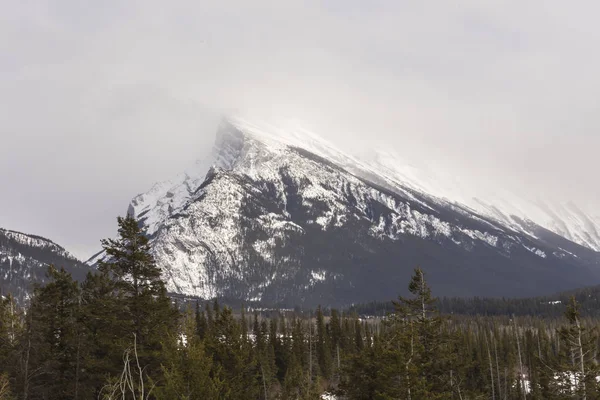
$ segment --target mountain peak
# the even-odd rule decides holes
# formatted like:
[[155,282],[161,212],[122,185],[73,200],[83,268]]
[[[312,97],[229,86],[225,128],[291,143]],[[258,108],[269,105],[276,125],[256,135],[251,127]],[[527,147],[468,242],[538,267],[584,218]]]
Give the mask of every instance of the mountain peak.
[[155,232],[160,223],[172,212],[184,206],[198,187],[202,184],[211,168],[228,171],[238,169],[255,178],[263,172],[266,164],[285,159],[291,160],[290,155],[298,149],[322,158],[360,178],[378,183],[406,196],[414,192],[469,208],[514,230],[525,229],[522,222],[528,220],[568,239],[600,252],[600,218],[592,217],[575,204],[557,204],[549,200],[541,201],[528,199],[521,194],[498,188],[489,182],[483,185],[469,185],[467,180],[438,166],[413,164],[389,150],[370,151],[358,157],[347,154],[313,132],[305,129],[296,120],[280,120],[276,122],[257,121],[237,115],[224,117],[218,127],[212,151],[174,179],[156,184],[151,190],[132,199],[130,210],[134,215],[143,218],[149,233]]
[[[143,223],[158,264],[163,270],[170,292],[202,297],[226,296],[248,300],[293,301],[328,304],[347,300],[360,301],[391,295],[405,283],[397,281],[399,264],[409,268],[419,263],[439,277],[434,280],[443,295],[512,295],[531,294],[543,287],[552,292],[599,278],[600,255],[589,249],[600,248],[599,221],[595,222],[577,206],[560,207],[528,201],[507,193],[493,197],[479,197],[460,186],[460,179],[434,167],[413,165],[388,151],[361,158],[351,156],[294,122],[271,123],[250,121],[240,117],[229,117],[220,121],[211,153],[174,179],[153,186],[152,190],[133,198],[129,211]],[[492,282],[487,287],[472,282]],[[381,273],[391,278],[383,283]],[[493,281],[484,277],[493,273]],[[537,285],[539,278],[546,283]]]

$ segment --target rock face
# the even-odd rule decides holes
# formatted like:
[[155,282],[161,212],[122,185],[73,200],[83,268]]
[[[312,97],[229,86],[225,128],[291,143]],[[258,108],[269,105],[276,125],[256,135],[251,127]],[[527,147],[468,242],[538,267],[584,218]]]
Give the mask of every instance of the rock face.
[[63,267],[73,275],[75,279],[83,279],[90,268],[78,260],[62,247],[47,239],[38,236],[7,230],[0,228],[0,290],[3,295],[10,293],[20,302],[26,301],[29,297],[34,283],[42,284],[47,281],[46,273],[49,265],[53,264],[58,268]]
[[[318,137],[301,131],[282,132],[236,119],[222,121],[211,156],[174,180],[155,185],[151,190],[134,198],[128,212],[139,218],[151,240],[154,255],[173,293],[206,298],[221,297],[281,305],[337,305],[393,298],[404,291],[413,268],[418,265],[425,268],[436,295],[472,296],[532,296],[600,282],[600,262],[598,224],[581,215],[576,225],[534,221],[476,199],[462,204],[427,190],[427,184],[409,177],[384,159],[361,161],[346,155]],[[101,254],[87,262],[94,264]]]

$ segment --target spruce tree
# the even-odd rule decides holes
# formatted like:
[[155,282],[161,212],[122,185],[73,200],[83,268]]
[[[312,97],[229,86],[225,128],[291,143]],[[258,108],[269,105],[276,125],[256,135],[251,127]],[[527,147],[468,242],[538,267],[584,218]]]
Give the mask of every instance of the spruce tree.
[[560,329],[559,333],[564,346],[564,356],[561,371],[564,384],[563,387],[570,387],[574,389],[573,392],[583,400],[597,398],[598,394],[596,378],[599,371],[595,357],[597,353],[597,348],[598,338],[594,331],[589,331],[582,323],[579,304],[572,295],[564,315],[570,324]]
[[197,302],[196,305],[195,316],[196,328],[196,332],[199,338],[202,340],[206,337],[208,328],[208,325],[204,311],[201,310],[199,302]]
[[176,328],[178,321],[178,312],[173,306],[167,294],[165,284],[161,277],[161,271],[157,266],[152,255],[148,239],[144,234],[136,219],[129,215],[124,218],[118,217],[118,239],[103,239],[102,243],[107,258],[99,263],[99,270],[109,275],[113,282],[115,294],[122,306],[118,316],[122,330],[126,332],[125,336],[132,344],[135,336],[140,362],[145,366],[148,374],[156,379],[160,378],[162,342],[166,338],[171,337]]
[[242,400],[250,398],[257,399],[264,392],[261,373],[253,349],[242,337],[240,324],[235,320],[232,310],[228,307],[219,308],[215,307],[214,326],[206,340],[207,352],[213,356],[213,362],[221,367],[215,377],[224,381],[219,395],[220,399]]
[[320,306],[318,306],[316,316],[316,331],[317,335],[316,340],[316,347],[317,357],[320,373],[323,378],[328,379],[331,377],[332,371],[332,361],[330,343],[329,338],[327,334],[326,327],[322,310]]
[[338,311],[334,309],[331,312],[330,327],[331,337],[330,350],[333,355],[334,361],[335,378],[339,381],[339,375],[341,367],[341,355],[343,339],[342,337],[343,333]]
[[30,350],[29,371],[36,371],[32,378],[26,376],[28,388],[27,393],[23,395],[32,398],[54,399],[61,400],[81,398],[78,389],[81,373],[81,355],[80,338],[81,332],[78,320],[80,293],[78,285],[64,269],[57,270],[51,265],[48,270],[50,281],[46,286],[36,288],[29,311],[27,341],[34,344]]
[[89,272],[85,281],[81,283],[81,306],[79,322],[85,333],[83,368],[85,368],[84,383],[88,394],[95,398],[105,384],[107,376],[115,376],[122,371],[123,363],[122,357],[124,349],[130,345],[129,328],[123,324],[121,320],[123,304],[115,295],[115,289],[113,281],[106,272],[93,273]]
[[0,299],[0,373],[7,373],[2,376],[7,385],[9,384],[9,377],[8,372],[14,375],[18,372],[14,364],[17,357],[18,347],[18,341],[22,331],[21,314],[12,295],[8,294],[7,296]]
[[453,366],[455,360],[448,335],[443,328],[443,321],[435,307],[435,300],[420,268],[416,268],[409,284],[409,291],[413,295],[411,298],[399,297],[399,301],[394,302],[395,313],[387,318],[383,336],[379,341],[381,348],[381,358],[380,374],[384,378],[378,388],[378,394],[381,398],[438,399],[453,398],[453,384],[457,377],[453,376],[456,370]]
[[222,390],[223,383],[219,377],[218,367],[214,365],[211,357],[207,354],[204,343],[197,333],[196,316],[192,311],[188,310],[182,324],[179,340],[173,341],[167,341],[168,345],[164,347],[165,359],[163,366],[164,384],[157,389],[157,398],[168,400],[190,400],[194,399],[217,400]]
[[340,386],[342,391],[343,398],[358,400],[405,398],[405,391],[397,391],[393,392],[389,390],[391,385],[389,379],[393,379],[394,374],[391,375],[382,370],[383,366],[391,367],[390,358],[384,353],[384,349],[378,346],[364,348],[361,352],[351,355],[345,364],[343,378]]

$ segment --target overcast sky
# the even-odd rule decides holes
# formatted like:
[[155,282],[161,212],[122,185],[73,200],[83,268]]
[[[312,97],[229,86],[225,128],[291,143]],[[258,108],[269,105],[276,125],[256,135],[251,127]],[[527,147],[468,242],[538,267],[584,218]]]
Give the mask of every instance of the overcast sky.
[[530,188],[531,194],[574,200],[596,212],[600,196],[597,174],[600,148],[600,33],[599,2],[459,0],[455,1],[311,0],[100,1],[0,1],[0,226],[50,237],[84,259],[99,249],[99,239],[116,234],[116,216],[124,214],[131,197],[180,172],[211,146],[219,113],[236,109],[260,118],[285,116],[301,120],[306,126],[351,151],[381,145],[426,162],[430,160],[474,177]]

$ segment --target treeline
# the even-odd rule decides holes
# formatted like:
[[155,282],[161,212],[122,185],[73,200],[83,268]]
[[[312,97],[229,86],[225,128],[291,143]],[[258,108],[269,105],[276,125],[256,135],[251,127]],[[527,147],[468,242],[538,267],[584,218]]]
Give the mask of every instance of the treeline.
[[342,399],[516,399],[598,399],[598,336],[595,330],[596,320],[581,318],[577,301],[572,298],[564,318],[441,316],[421,269],[416,269],[409,286],[411,296],[392,303],[385,317],[361,319],[357,313],[329,310],[327,315],[319,308],[313,313],[288,312],[265,315],[242,308],[236,313],[217,302],[182,308],[168,297],[159,271],[150,255],[148,243],[133,218],[119,218],[119,239],[103,241],[103,246],[110,257],[100,265],[99,272],[78,283],[64,270],[50,269],[50,283],[36,289],[27,310],[19,310],[10,296],[0,301],[0,400],[75,399],[207,399],[319,399],[325,391]]
[[[558,293],[551,296],[545,296],[526,298],[498,298],[476,297],[465,298],[461,297],[443,297],[436,299],[435,307],[443,314],[453,315],[488,316],[521,316],[558,317],[563,316],[571,297],[575,298],[582,312],[588,317],[600,317],[600,285]],[[360,315],[377,316],[385,316],[394,309],[392,301],[374,301],[369,303],[359,304],[348,307],[347,311],[356,313]]]

